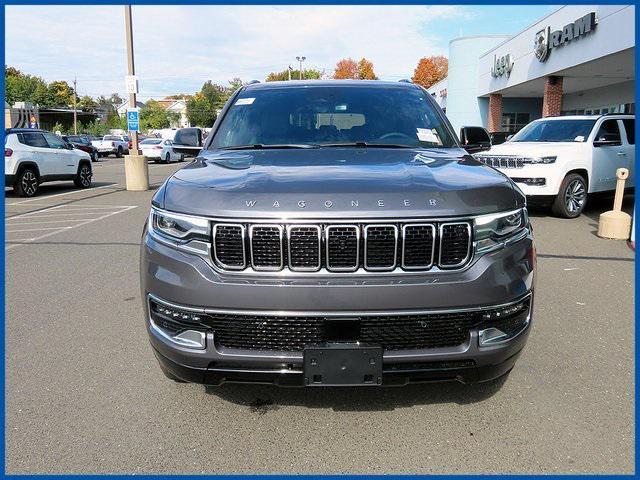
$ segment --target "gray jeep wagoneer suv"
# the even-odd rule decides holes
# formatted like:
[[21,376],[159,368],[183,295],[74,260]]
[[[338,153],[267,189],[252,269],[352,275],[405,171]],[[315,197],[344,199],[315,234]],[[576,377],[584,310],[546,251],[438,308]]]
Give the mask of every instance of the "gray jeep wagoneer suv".
[[141,245],[141,286],[147,331],[163,372],[171,379],[215,385],[225,382],[262,382],[284,385],[384,385],[436,380],[489,381],[510,371],[525,344],[532,320],[535,250],[523,194],[505,175],[473,159],[461,148],[446,118],[427,92],[416,84],[374,81],[301,81],[251,84],[238,90],[225,106],[197,158],[166,181],[155,194]]

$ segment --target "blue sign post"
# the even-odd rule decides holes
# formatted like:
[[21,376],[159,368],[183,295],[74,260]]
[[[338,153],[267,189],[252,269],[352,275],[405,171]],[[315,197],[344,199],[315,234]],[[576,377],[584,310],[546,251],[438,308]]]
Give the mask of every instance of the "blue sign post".
[[134,131],[138,132],[139,130],[139,114],[138,110],[128,110],[127,112],[127,116],[128,130],[130,131]]

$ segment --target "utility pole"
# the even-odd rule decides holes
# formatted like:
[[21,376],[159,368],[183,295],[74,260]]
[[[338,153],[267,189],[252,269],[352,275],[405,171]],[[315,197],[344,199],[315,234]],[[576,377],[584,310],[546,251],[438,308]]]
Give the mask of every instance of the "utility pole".
[[74,77],[73,86],[74,86],[73,90],[73,94],[74,120],[74,134],[77,135],[77,82],[77,77]]
[[291,81],[291,74],[292,68],[290,64],[288,67],[288,80]]
[[[125,24],[127,48],[128,71],[128,75],[132,76],[135,75],[134,53],[133,44],[133,33],[132,16],[131,5],[125,5]],[[138,149],[138,131],[132,131],[132,150],[134,155],[138,155],[141,153]],[[131,93],[129,96],[129,107],[134,110],[137,106],[135,93]]]
[[304,56],[297,56],[296,59],[298,60],[300,67],[299,74],[299,78],[301,81],[303,77],[302,70],[302,64],[306,59],[306,57]]
[[[130,131],[132,143],[129,153],[124,160],[126,184],[127,190],[134,191],[145,191],[149,189],[149,178],[148,165],[145,158],[138,149],[138,131]],[[133,29],[131,5],[125,5],[125,24],[127,51],[128,76],[135,76],[133,37]],[[137,83],[135,87],[130,89],[129,100],[129,107],[134,110],[137,105],[136,101]]]

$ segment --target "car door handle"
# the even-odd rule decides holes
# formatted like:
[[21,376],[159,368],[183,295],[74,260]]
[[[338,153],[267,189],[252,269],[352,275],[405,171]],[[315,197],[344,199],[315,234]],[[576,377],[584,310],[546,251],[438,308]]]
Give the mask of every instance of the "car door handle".
[[623,152],[617,152],[617,155],[622,157],[627,156],[627,154]]

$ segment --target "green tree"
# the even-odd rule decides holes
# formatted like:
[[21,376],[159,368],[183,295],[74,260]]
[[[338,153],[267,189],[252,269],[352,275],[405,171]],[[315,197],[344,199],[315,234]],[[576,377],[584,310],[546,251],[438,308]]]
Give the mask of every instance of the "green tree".
[[73,90],[66,81],[53,81],[48,86],[48,94],[52,103],[52,106],[59,107],[68,107],[73,104],[74,94]]
[[[266,80],[267,82],[274,81],[289,81],[289,73],[288,68],[280,72],[272,72],[267,76]],[[304,69],[302,73],[303,79],[319,79],[323,77],[324,72],[316,69]],[[291,71],[291,80],[299,80],[300,76],[300,69],[296,69]]]
[[58,132],[65,133],[66,129],[65,128],[61,123],[57,122],[52,126],[51,131],[55,133]]
[[217,110],[206,96],[202,92],[198,92],[191,98],[187,102],[187,117],[191,125],[202,127],[211,127],[217,118]]
[[24,74],[13,67],[5,67],[5,100],[11,105],[19,101],[29,102],[39,105],[44,108],[53,106],[49,95],[47,83],[40,77]]
[[102,136],[108,133],[109,128],[107,124],[103,123],[98,119],[94,120],[96,121],[91,122],[86,125],[85,130],[88,134],[96,136]]
[[79,99],[77,105],[80,110],[87,112],[93,112],[97,109],[99,105],[97,101],[96,101],[91,97],[86,95]]
[[158,129],[167,128],[179,120],[179,114],[167,110],[158,102],[154,100],[149,100],[146,104],[140,111],[140,127],[143,132],[150,129]]

